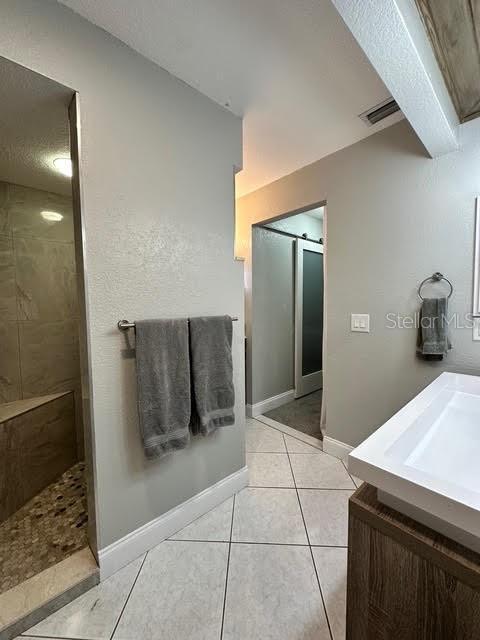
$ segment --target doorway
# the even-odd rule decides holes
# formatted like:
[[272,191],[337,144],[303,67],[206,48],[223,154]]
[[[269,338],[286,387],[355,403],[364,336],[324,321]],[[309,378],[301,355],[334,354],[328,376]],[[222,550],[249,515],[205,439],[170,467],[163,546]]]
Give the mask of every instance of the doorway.
[[0,282],[2,316],[0,325],[0,470],[0,580],[0,636],[14,620],[16,635],[22,630],[22,620],[32,620],[34,613],[48,601],[54,609],[56,597],[66,603],[70,592],[78,594],[99,580],[95,558],[95,517],[92,480],[91,430],[85,381],[89,379],[88,359],[83,356],[85,306],[81,227],[78,191],[78,165],[77,141],[69,111],[75,103],[75,91],[0,57],[0,85],[2,89],[0,112]]
[[252,276],[250,349],[247,373],[249,398],[247,404],[247,413],[312,445],[322,440],[321,420],[323,379],[324,251],[324,229],[325,207],[323,202],[275,219],[258,223],[252,226]]

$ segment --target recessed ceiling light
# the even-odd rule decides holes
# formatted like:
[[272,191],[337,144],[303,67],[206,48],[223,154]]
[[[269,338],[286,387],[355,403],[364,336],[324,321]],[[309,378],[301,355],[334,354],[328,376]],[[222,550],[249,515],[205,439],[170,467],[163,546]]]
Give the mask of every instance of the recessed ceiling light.
[[57,158],[52,161],[54,166],[59,172],[68,177],[72,177],[72,164],[70,158]]
[[41,216],[46,220],[51,222],[55,222],[60,221],[63,219],[63,215],[57,212],[51,211],[41,211]]

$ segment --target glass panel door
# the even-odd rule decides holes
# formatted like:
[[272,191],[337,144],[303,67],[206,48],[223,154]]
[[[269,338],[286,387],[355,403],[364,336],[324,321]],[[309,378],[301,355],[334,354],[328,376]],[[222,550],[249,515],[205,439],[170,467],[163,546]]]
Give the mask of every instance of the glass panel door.
[[306,240],[297,239],[296,244],[295,296],[295,397],[300,397],[321,388],[322,384],[323,297],[324,284],[323,277],[323,245]]

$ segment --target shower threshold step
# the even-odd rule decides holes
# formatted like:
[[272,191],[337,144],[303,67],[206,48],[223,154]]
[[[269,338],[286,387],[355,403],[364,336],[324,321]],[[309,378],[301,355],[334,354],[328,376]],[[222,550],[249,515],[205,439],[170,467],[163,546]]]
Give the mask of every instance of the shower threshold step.
[[10,589],[0,594],[0,640],[11,640],[73,600],[94,586],[99,583],[99,570],[92,552],[87,547],[76,552],[60,562],[50,567]]

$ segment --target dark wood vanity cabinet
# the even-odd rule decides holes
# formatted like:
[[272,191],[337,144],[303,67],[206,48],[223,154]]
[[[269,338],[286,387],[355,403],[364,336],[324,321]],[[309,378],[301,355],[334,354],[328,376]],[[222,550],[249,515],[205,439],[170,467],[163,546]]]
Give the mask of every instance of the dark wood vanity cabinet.
[[378,502],[376,489],[364,483],[352,496],[349,505],[349,531],[347,605],[347,629],[346,640],[480,640],[480,556],[464,547]]

